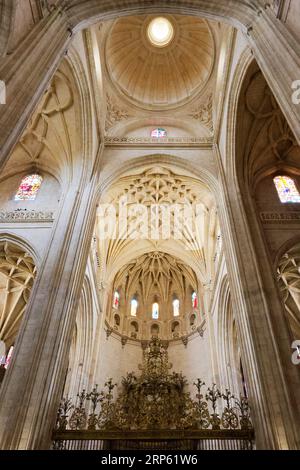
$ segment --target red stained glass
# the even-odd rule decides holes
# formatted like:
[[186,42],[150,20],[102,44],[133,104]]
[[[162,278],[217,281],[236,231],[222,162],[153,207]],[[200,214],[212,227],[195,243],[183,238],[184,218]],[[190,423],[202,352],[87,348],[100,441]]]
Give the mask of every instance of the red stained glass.
[[33,175],[29,175],[23,178],[19,187],[16,195],[15,196],[15,201],[34,200],[36,200],[35,199],[40,188],[42,183],[43,179],[40,175],[34,174]]

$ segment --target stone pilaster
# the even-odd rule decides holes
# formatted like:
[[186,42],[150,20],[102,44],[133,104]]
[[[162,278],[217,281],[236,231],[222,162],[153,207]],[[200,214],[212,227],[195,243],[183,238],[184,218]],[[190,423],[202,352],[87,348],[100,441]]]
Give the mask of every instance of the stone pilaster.
[[49,449],[57,408],[60,400],[66,373],[72,332],[75,324],[76,316],[93,229],[96,209],[93,199],[95,183],[95,177],[81,190],[70,189],[66,197],[63,209],[54,229],[53,235],[34,287],[18,339],[11,364],[1,389],[0,406],[0,449]]

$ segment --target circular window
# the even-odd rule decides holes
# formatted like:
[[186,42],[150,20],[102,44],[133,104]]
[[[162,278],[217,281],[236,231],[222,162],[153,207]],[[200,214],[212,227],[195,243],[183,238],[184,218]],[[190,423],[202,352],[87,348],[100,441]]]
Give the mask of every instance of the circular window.
[[174,36],[174,29],[172,24],[167,18],[163,17],[158,17],[153,19],[150,23],[148,27],[148,37],[152,45],[159,47],[164,47],[168,45],[172,40]]

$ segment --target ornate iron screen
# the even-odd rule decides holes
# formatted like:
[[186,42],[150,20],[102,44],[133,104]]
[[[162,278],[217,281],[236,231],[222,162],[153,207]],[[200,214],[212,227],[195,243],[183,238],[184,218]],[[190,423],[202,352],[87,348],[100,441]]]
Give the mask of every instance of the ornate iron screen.
[[98,391],[97,385],[89,392],[84,390],[79,394],[77,403],[73,404],[69,398],[63,398],[59,409],[56,428],[54,432],[54,448],[72,449],[77,441],[76,448],[134,449],[191,449],[210,448],[225,448],[247,449],[251,448],[254,435],[247,398],[243,397],[235,398],[228,389],[221,393],[215,384],[203,391],[205,384],[200,378],[194,384],[197,393],[194,399],[187,390],[187,381],[182,374],[169,371],[172,367],[168,360],[168,354],[164,344],[157,338],[152,338],[144,352],[142,372],[138,377],[132,372],[122,379],[122,391],[115,401],[114,396],[115,385],[110,378],[105,384],[104,390]]

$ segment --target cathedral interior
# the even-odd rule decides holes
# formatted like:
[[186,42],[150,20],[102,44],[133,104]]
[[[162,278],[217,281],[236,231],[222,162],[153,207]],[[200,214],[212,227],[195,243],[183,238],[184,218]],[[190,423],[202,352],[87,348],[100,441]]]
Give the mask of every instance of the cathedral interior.
[[279,450],[300,450],[300,0],[152,0],[0,0],[0,450],[184,449]]

